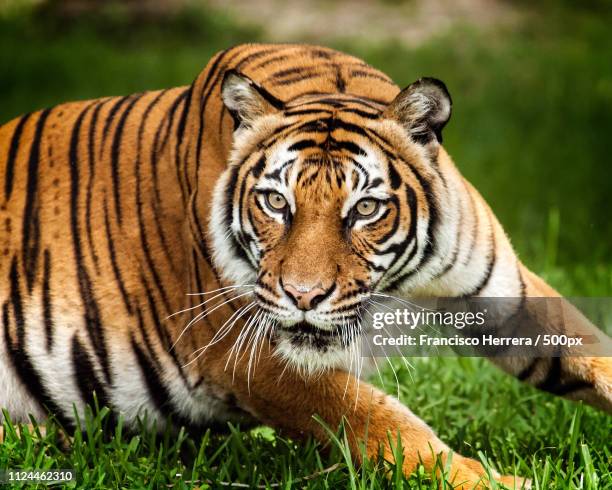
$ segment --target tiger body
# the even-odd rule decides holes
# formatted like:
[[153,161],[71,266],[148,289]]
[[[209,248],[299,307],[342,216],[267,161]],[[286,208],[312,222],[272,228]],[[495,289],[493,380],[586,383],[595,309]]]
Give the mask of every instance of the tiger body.
[[[345,415],[357,428],[365,426],[372,403],[379,416],[371,421],[369,451],[386,442],[386,430],[402,430],[415,454],[405,462],[409,472],[431,447],[445,455],[448,448],[404,406],[366,384],[353,382],[345,343],[332,341],[328,328],[339,316],[356,323],[349,313],[373,289],[403,296],[475,296],[498,297],[557,296],[555,291],[521,265],[498,221],[480,195],[460,174],[436,138],[446,120],[426,133],[421,119],[411,126],[411,140],[402,132],[400,90],[387,76],[353,57],[326,48],[289,45],[241,45],[217,54],[189,87],[65,104],[18,118],[0,127],[0,179],[4,184],[0,199],[0,305],[2,312],[0,347],[0,403],[19,421],[31,414],[43,419],[48,408],[68,425],[73,421],[73,403],[79,411],[94,398],[131,424],[146,411],[151,419],[167,419],[196,429],[231,420],[264,422],[295,435],[326,436],[310,417],[317,412],[333,426]],[[538,386],[611,409],[612,367],[606,358],[577,358],[571,363],[554,359],[498,359],[505,370]],[[240,336],[238,328],[223,330],[230,319],[249,324],[241,314],[251,307],[262,329],[278,324],[273,344],[260,343],[256,368],[246,355],[227,356]],[[254,289],[235,300],[220,290],[218,303],[197,307],[205,299],[193,294],[255,283]],[[452,468],[466,481],[475,482],[483,472],[479,464],[456,455]],[[360,192],[375,205],[378,221],[351,217]],[[295,335],[291,328],[305,323],[324,333]],[[304,284],[314,284],[322,293],[308,298]],[[337,231],[350,222],[350,241]],[[270,194],[285,208],[269,208]],[[302,376],[303,370],[326,373],[315,377]],[[259,310],[246,300],[254,294]],[[207,345],[204,356],[192,356]],[[256,97],[248,81],[256,81]]]
[[[1,265],[5,328],[2,338],[2,373],[21,372],[22,380],[12,376],[3,376],[2,400],[12,414],[22,419],[30,412],[42,417],[41,403],[53,409],[64,422],[71,418],[72,403],[92,402],[91,393],[95,388],[100,403],[119,407],[128,422],[145,410],[163,420],[151,393],[158,398],[160,406],[176,399],[176,414],[201,423],[229,413],[218,398],[206,394],[204,387],[192,390],[198,379],[181,369],[177,355],[168,353],[171,331],[163,331],[162,322],[172,312],[184,307],[188,261],[181,237],[185,231],[179,186],[170,191],[166,184],[177,183],[176,173],[166,162],[174,161],[176,124],[167,127],[169,112],[184,113],[186,87],[172,90],[60,105],[47,112],[35,113],[16,124],[4,125],[2,142],[7,144],[6,189],[14,188],[16,194],[5,192],[6,204],[2,211],[4,256]],[[151,368],[158,379],[160,394],[151,391],[145,379]],[[147,352],[148,364],[140,365],[131,342],[144,345],[135,352]],[[35,149],[19,143],[37,139]],[[156,142],[145,136],[158,133]],[[34,386],[34,398],[25,387]],[[21,189],[32,189],[32,193],[17,192]],[[77,375],[87,371],[88,379]],[[21,252],[28,249],[28,259]]]

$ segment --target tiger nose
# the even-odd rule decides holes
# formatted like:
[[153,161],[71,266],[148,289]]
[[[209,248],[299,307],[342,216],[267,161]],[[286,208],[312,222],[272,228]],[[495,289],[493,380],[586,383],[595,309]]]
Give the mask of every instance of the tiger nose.
[[300,310],[310,310],[316,307],[327,295],[328,291],[318,286],[311,288],[296,287],[290,284],[284,284],[283,288],[285,292]]

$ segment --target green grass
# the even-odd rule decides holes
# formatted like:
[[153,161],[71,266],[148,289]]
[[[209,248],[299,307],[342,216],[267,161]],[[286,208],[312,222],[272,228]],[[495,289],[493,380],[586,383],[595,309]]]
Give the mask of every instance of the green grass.
[[[97,488],[191,488],[195,480],[206,489],[205,482],[217,489],[223,482],[242,483],[250,487],[280,483],[283,488],[394,488],[398,479],[408,488],[437,488],[435,478],[422,469],[409,478],[403,477],[396,467],[381,460],[368,462],[361,470],[355,470],[347,461],[342,442],[331,444],[330,450],[323,450],[312,442],[298,444],[277,435],[270,429],[256,429],[246,433],[232,427],[229,435],[208,434],[194,439],[181,432],[177,435],[167,433],[156,437],[152,431],[144,430],[128,435],[120,427],[109,437],[104,436],[105,415],[104,411],[82,423],[83,433],[78,432],[68,451],[58,444],[53,424],[47,427],[49,432],[44,438],[30,433],[19,439],[9,428],[7,440],[0,450],[0,468],[76,468],[80,488]],[[459,453],[489,462],[503,472],[530,476],[543,488],[612,488],[610,434],[612,424],[609,416],[581,405],[571,404],[538,392],[511,379],[479,359],[461,359],[436,358],[416,361],[412,373],[396,365],[400,382],[400,399],[436,429],[439,435]],[[395,393],[396,385],[393,376],[387,372],[383,377],[387,389]]]
[[[454,99],[454,114],[445,134],[445,145],[463,172],[484,195],[506,228],[523,260],[567,296],[608,296],[612,294],[612,241],[609,140],[612,129],[612,36],[608,33],[612,13],[606,2],[597,2],[589,9],[570,2],[548,3],[518,29],[484,33],[468,29],[454,31],[413,50],[393,43],[371,44],[357,38],[336,43],[338,47],[362,57],[404,85],[425,74],[446,80]],[[240,42],[263,40],[259,29],[237,24],[219,12],[193,11],[143,24],[113,5],[96,18],[60,19],[52,12],[0,16],[0,122],[27,111],[68,100],[189,84],[214,52]],[[0,468],[76,468],[80,486],[88,488],[162,488],[219,487],[222,482],[239,482],[246,486],[279,484],[283,488],[388,488],[403,480],[407,488],[436,488],[429,475],[422,470],[405,481],[393,466],[376,460],[356,471],[345,459],[341,444],[324,451],[311,442],[296,444],[266,429],[246,432],[232,428],[230,435],[188,436],[182,433],[157,436],[148,429],[129,434],[119,428],[113,438],[103,436],[104,412],[83,423],[85,430],[66,451],[55,441],[53,424],[47,437],[29,436],[16,438],[5,423],[8,439],[0,448]],[[460,454],[489,460],[498,470],[533,477],[537,488],[612,488],[611,419],[600,412],[548,396],[511,379],[481,359],[416,359],[411,374],[399,367],[400,399],[435,428],[441,438]],[[383,370],[384,389],[396,393],[395,381],[390,369]]]

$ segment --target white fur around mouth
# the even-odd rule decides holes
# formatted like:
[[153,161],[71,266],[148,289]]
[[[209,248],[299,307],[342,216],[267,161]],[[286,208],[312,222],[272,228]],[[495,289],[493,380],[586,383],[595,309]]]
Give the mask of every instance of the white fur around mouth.
[[343,340],[342,327],[337,325],[330,326],[334,330],[326,331],[310,324],[296,325],[292,327],[279,326],[276,331],[276,354],[303,375],[313,375],[329,369],[339,369],[350,371],[357,368],[363,363],[361,357],[361,338],[359,334],[352,336],[349,343]]

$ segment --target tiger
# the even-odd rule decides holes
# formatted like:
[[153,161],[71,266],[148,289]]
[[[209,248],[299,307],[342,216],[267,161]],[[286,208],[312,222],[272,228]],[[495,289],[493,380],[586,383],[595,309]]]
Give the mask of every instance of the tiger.
[[[530,484],[518,476],[487,472],[479,461],[456,454],[417,416],[395,398],[363,380],[349,367],[350,352],[369,329],[362,307],[377,294],[399,297],[561,297],[556,291],[521,263],[489,205],[461,174],[442,145],[442,131],[451,116],[452,101],[444,82],[424,77],[401,90],[389,77],[356,57],[321,46],[282,44],[242,44],[217,53],[189,86],[63,104],[24,115],[0,126],[1,225],[0,236],[0,296],[2,333],[0,337],[0,403],[16,421],[44,420],[51,412],[64,427],[74,427],[75,415],[96,403],[109,408],[113,417],[133,427],[142,415],[196,431],[233,422],[268,425],[291,437],[329,441],[327,427],[350,426],[349,447],[356,461],[379,455],[395,460],[390,435],[397,434],[403,450],[402,469],[409,476],[419,464],[433,471],[440,460],[456,488],[490,487],[496,481],[512,488]],[[607,357],[544,357],[496,357],[492,360],[508,373],[543,390],[612,411],[612,360]],[[608,338],[577,312],[574,318],[581,328],[608,343]],[[350,338],[340,332],[345,325],[352,327]]]

